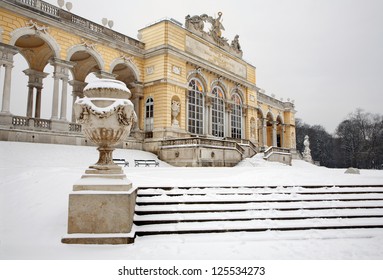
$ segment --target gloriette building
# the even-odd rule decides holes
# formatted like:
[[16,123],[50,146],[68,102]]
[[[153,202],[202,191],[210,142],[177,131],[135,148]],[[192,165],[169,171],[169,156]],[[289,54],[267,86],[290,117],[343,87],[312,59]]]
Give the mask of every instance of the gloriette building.
[[[125,83],[132,93],[131,99],[139,119],[129,138],[125,140],[122,147],[140,149],[156,153],[163,160],[178,166],[233,166],[244,158],[267,150],[266,157],[288,162],[288,155],[295,152],[295,138],[294,105],[291,101],[283,102],[265,94],[256,84],[256,68],[242,59],[242,50],[238,35],[230,40],[223,37],[222,12],[215,18],[206,14],[193,16],[187,14],[184,25],[173,19],[165,19],[141,29],[137,40],[63,9],[40,0],[1,0],[0,5],[0,64],[4,82],[0,89],[1,108],[0,117],[0,140],[81,145],[88,145],[81,132],[81,127],[68,112],[68,108],[78,97],[82,97],[88,75],[92,73],[100,78],[116,79]],[[29,77],[25,88],[24,102],[27,108],[23,116],[12,114],[13,83],[18,83],[13,77],[14,59],[15,55],[21,55],[30,67],[22,72]],[[50,108],[41,107],[42,100],[49,96],[52,101]],[[44,85],[49,79],[53,84],[52,92],[45,91]],[[41,118],[41,110],[48,110],[50,118]],[[45,72],[47,64],[54,68],[53,73]]]

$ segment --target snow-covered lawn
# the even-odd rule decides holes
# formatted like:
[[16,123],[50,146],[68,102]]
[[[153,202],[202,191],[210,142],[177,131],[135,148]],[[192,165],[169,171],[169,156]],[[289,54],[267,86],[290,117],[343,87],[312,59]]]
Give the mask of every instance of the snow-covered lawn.
[[[155,236],[137,237],[134,244],[113,246],[75,245],[61,244],[61,237],[66,234],[67,222],[68,195],[71,191],[73,185],[80,177],[88,166],[97,160],[98,153],[95,147],[88,147],[6,142],[0,142],[0,259],[196,259],[383,259],[383,230],[376,229],[275,232],[248,233],[244,232],[217,234]],[[333,185],[383,184],[383,171],[369,170],[362,170],[360,175],[344,174],[344,169],[331,169],[314,166],[298,160],[293,161],[293,166],[287,166],[277,163],[266,162],[259,156],[245,160],[234,168],[177,168],[161,162],[159,167],[134,167],[134,159],[146,159],[157,158],[152,154],[140,151],[124,150],[117,149],[114,154],[115,157],[128,159],[131,167],[125,168],[125,172],[134,185],[140,187],[171,186],[242,186]]]

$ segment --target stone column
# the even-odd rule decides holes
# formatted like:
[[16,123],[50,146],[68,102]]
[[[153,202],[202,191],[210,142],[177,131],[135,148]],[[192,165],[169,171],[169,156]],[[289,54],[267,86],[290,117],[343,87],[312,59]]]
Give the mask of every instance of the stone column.
[[286,125],[284,124],[280,124],[282,125],[281,134],[281,147],[284,148],[288,148],[286,147],[285,146],[285,137]]
[[277,147],[277,122],[272,122],[272,146]]
[[72,111],[71,122],[75,123],[76,121],[73,107],[77,97],[82,98],[84,97],[83,92],[84,89],[87,84],[88,83],[80,81],[74,80],[72,80],[68,82],[72,87],[72,99],[73,97],[72,104]]
[[140,118],[141,120],[140,116],[139,103],[140,97],[138,96],[134,96],[132,100],[132,102],[134,106],[135,111],[137,115],[137,123],[134,125],[133,130],[134,131],[140,131]]
[[10,100],[12,76],[13,60],[14,55],[18,53],[18,49],[12,46],[7,45],[2,43],[0,43],[0,67],[4,66],[5,70],[3,90],[2,101],[2,105],[1,114],[8,115],[10,115]]
[[5,64],[5,74],[4,79],[3,94],[2,107],[2,111],[0,112],[8,114],[10,113],[10,97],[11,81],[12,71],[13,65]]
[[134,109],[136,113],[138,120],[137,118],[137,123],[134,125],[133,130],[134,131],[141,131],[140,128],[140,120],[141,122],[140,113],[140,100],[143,96],[143,88],[141,84],[133,83],[130,85],[134,87],[135,88],[131,89],[132,96],[131,99],[134,105]]
[[27,107],[27,111],[26,115],[27,117],[32,118],[33,108],[33,103],[34,97],[33,95],[34,91],[34,87],[32,85],[28,85],[28,94]]
[[65,77],[62,80],[62,89],[61,102],[60,119],[60,120],[64,121],[67,121],[66,114],[67,116],[67,93],[68,79],[69,78]]
[[267,121],[264,117],[262,120],[262,132],[263,142],[263,146],[266,147],[267,145]]
[[35,118],[41,118],[41,98],[42,88],[40,87],[38,87],[36,92],[36,96],[35,113]]
[[[52,104],[52,115],[51,120],[58,120],[59,118],[58,110],[60,104],[60,121],[66,121],[67,99],[67,89],[69,73],[69,69],[73,67],[75,63],[69,61],[61,60],[56,58],[52,58],[49,63],[55,67],[53,78],[54,78],[54,88]],[[59,88],[60,80],[62,80],[62,89],[61,104],[59,101]]]
[[59,78],[54,72],[53,76],[54,82],[53,94],[52,105],[52,112],[51,119],[53,120],[57,120],[58,118],[58,111],[59,93]]
[[23,71],[23,73],[28,76],[29,80],[28,81],[28,86],[29,90],[28,91],[27,112],[27,117],[33,118],[33,114],[34,94],[34,90],[36,87],[36,93],[35,114],[34,118],[40,118],[41,106],[41,93],[43,86],[43,79],[47,77],[49,73],[46,73],[38,71],[31,69],[27,69]]

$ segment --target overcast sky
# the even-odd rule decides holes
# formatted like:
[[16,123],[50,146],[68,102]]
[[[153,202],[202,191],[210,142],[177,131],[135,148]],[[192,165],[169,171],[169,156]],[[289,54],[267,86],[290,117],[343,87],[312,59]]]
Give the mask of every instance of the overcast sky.
[[[168,0],[137,0],[133,1],[111,0],[105,1],[83,0],[73,0],[72,12],[100,24],[103,17],[114,21],[113,29],[137,39],[137,31],[147,25],[165,17],[173,18],[183,23],[186,15],[200,15],[204,13],[215,17],[219,11],[223,13],[224,36],[230,40],[238,33],[245,60],[257,68],[257,86],[265,89],[267,94],[274,94],[278,98],[295,100],[297,116],[307,123],[323,125],[331,134],[336,127],[347,115],[358,107],[372,113],[383,114],[383,1],[379,0],[237,0],[194,0],[190,1]],[[57,0],[46,0],[56,6]]]

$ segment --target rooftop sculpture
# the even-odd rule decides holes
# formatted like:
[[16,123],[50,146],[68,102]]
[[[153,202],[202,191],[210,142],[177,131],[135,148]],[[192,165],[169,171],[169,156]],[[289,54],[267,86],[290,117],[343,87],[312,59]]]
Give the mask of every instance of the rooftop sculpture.
[[[218,45],[231,53],[235,54],[237,56],[242,57],[243,53],[240,46],[239,41],[239,35],[235,36],[230,45],[229,46],[228,39],[222,36],[222,31],[225,29],[222,23],[222,17],[223,13],[218,11],[218,17],[215,18],[206,14],[192,16],[188,15],[185,18],[185,28],[207,39],[212,42],[216,43]],[[206,22],[211,24],[208,32],[204,31],[205,25]]]

